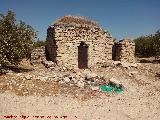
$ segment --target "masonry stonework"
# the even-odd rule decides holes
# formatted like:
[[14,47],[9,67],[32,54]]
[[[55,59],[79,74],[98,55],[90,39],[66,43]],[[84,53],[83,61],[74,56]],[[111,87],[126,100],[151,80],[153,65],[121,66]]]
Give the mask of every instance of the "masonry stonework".
[[61,67],[65,67],[71,69],[77,68],[81,68],[85,69],[86,68],[99,67],[99,65],[107,63],[111,63],[114,59],[115,61],[130,62],[135,62],[135,56],[134,58],[135,48],[135,44],[133,40],[127,39],[120,40],[119,42],[114,41],[112,37],[109,33],[109,32],[104,30],[98,26],[96,22],[87,19],[83,17],[71,16],[64,16],[58,20],[52,25],[48,26],[47,33],[46,44],[45,48],[43,47],[35,49],[31,55],[31,63],[33,64],[37,63],[41,63],[45,60],[53,61],[57,65]]
[[[87,68],[96,66],[99,63],[103,63],[107,62],[112,61],[112,47],[114,43],[112,38],[110,34],[106,31],[96,25],[92,24],[88,24],[86,20],[83,18],[72,17],[66,16],[70,19],[75,19],[70,23],[62,23],[58,24],[56,23],[50,26],[49,27],[47,31],[47,46],[46,46],[50,59],[55,62],[60,66],[64,66],[68,68]],[[77,21],[80,23],[75,23],[75,21]]]
[[46,61],[45,48],[44,46],[41,47],[39,47],[33,50],[31,54],[30,63],[33,64],[39,64],[43,62],[45,59]]
[[118,41],[120,42],[115,42],[115,60],[126,62],[135,62],[135,56],[134,58],[135,48],[135,44],[132,40],[128,39],[124,39],[122,40]]

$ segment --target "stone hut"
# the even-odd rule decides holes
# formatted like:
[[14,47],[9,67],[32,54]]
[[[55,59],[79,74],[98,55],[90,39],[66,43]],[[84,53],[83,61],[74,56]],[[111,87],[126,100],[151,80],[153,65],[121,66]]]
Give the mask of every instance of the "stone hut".
[[119,42],[115,42],[114,49],[115,49],[114,52],[115,56],[114,60],[126,62],[135,62],[135,56],[134,58],[135,50],[135,42],[134,44],[133,40],[128,39],[125,39],[121,40]]
[[48,27],[47,31],[46,48],[46,52],[49,59],[50,60],[54,62],[59,66],[63,66],[69,68],[81,68],[83,69],[97,66],[98,64],[112,61],[112,48],[114,44],[113,38],[111,36],[108,31],[106,31],[99,27],[99,25],[95,22],[91,20],[89,20],[83,17],[73,16],[64,16],[56,21],[56,22]]

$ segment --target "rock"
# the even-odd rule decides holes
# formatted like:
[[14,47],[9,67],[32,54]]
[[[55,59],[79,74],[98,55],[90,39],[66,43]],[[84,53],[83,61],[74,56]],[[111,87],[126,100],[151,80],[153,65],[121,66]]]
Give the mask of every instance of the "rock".
[[113,64],[117,66],[121,66],[128,69],[131,67],[137,68],[138,64],[136,63],[123,62],[119,61],[114,61]]
[[47,76],[37,76],[36,79],[37,80],[45,81],[48,80],[49,77]]
[[130,63],[126,62],[121,62],[122,67],[129,69],[130,67]]
[[86,69],[82,72],[85,74],[90,74],[92,72],[88,69]]
[[64,82],[70,82],[70,78],[68,77],[66,77],[62,80],[64,80]]
[[127,68],[128,68],[128,69],[132,67],[137,68],[138,64],[136,63],[131,63],[125,62],[121,62],[122,67]]
[[65,82],[62,80],[59,81],[60,84],[64,84]]
[[72,78],[72,81],[75,83],[77,83],[77,79],[76,78]]
[[47,68],[53,67],[52,68],[55,66],[55,63],[51,61],[43,61],[44,66]]
[[12,73],[10,74],[15,73],[13,71],[8,69],[7,71],[6,69],[6,73]]
[[89,73],[85,75],[85,79],[89,79],[99,76],[97,74],[93,73]]
[[114,78],[112,78],[109,80],[110,84],[111,84],[118,87],[122,85],[122,83],[118,80]]
[[91,86],[91,89],[95,91],[99,91],[101,89],[97,86]]
[[129,76],[130,76],[134,75],[138,73],[138,71],[131,71],[133,72],[129,72]]
[[34,77],[31,75],[27,75],[23,77],[27,80],[30,80]]
[[24,74],[20,73],[15,74],[18,76],[22,76]]
[[136,63],[130,63],[130,67],[134,67],[137,68],[138,64]]
[[79,81],[83,82],[84,80],[85,79],[81,77],[79,80]]
[[99,79],[98,77],[94,79],[94,83],[98,85],[102,85],[106,84],[106,81],[104,79],[100,78]]
[[48,67],[52,70],[54,70],[56,68],[54,67]]
[[84,82],[80,81],[78,81],[77,84],[78,87],[83,88],[84,88],[85,84]]
[[64,71],[68,69],[66,67],[62,67],[62,68]]
[[88,74],[92,77],[97,77],[98,75],[94,73]]
[[14,73],[12,72],[8,72],[5,74],[10,75],[14,75]]
[[113,61],[113,64],[117,66],[121,65],[121,62],[119,61]]

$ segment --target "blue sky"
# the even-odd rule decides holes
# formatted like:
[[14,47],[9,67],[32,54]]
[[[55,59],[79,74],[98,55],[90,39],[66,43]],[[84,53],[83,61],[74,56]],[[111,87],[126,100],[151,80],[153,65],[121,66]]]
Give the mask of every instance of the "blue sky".
[[60,17],[66,15],[75,15],[84,16],[89,18],[98,22],[102,28],[108,30],[114,38],[118,39],[129,38],[135,38],[144,35],[152,34],[153,33],[160,29],[160,0],[0,0],[0,11],[1,13],[5,13],[5,15],[9,8],[10,9],[14,11],[16,15],[17,20],[21,20],[34,27],[38,32],[38,37],[41,39],[45,40],[46,37],[47,27]]

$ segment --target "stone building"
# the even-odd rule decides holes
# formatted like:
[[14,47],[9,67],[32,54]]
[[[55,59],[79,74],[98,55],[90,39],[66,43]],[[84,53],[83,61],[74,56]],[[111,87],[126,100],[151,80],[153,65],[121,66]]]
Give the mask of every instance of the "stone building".
[[56,63],[60,66],[64,66],[68,68],[87,68],[94,67],[101,63],[105,63],[111,61],[112,61],[112,48],[114,44],[113,38],[111,36],[108,31],[106,31],[99,27],[96,22],[87,19],[83,17],[73,16],[64,16],[58,20],[52,25],[48,27],[47,34],[47,43],[46,48],[48,55],[49,59]]
[[125,39],[121,40],[119,42],[115,42],[114,49],[115,49],[114,52],[114,56],[115,54],[114,59],[114,60],[118,61],[129,62],[135,62],[135,56],[134,58],[135,50],[135,44],[132,40],[128,39]]
[[117,61],[128,62],[135,62],[134,54],[135,50],[135,45],[133,41],[128,39],[124,39],[119,41],[119,42],[114,41],[112,37],[109,33],[110,32],[106,31],[99,27],[99,25],[95,22],[87,19],[83,17],[73,16],[64,16],[56,21],[56,22],[48,27],[47,32],[46,44],[45,48],[43,47],[37,49],[32,52],[31,57],[31,62],[32,64],[37,63],[45,63],[47,57],[47,60],[52,61],[59,66],[63,66],[70,69],[75,68],[80,68],[84,69],[87,68],[98,67],[103,64],[112,62],[113,60]]

